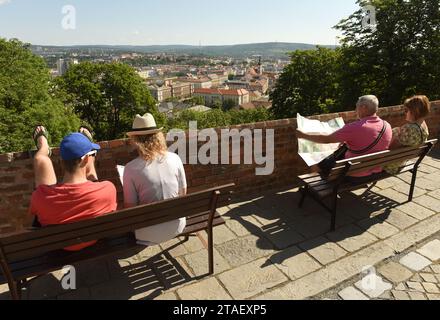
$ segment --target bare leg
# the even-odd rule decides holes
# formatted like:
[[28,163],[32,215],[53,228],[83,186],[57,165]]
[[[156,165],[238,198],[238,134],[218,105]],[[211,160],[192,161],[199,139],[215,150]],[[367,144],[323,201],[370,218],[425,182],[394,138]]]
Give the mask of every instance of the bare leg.
[[[94,157],[90,157],[89,160],[89,162],[87,166],[87,178],[89,181],[96,182],[98,181],[98,176],[96,170],[95,163],[95,159]],[[85,127],[81,127],[79,131],[80,133],[84,135],[91,141],[93,141],[93,137],[89,129]]]
[[[48,155],[49,155],[49,147],[47,139],[43,136],[38,138],[38,149],[39,149],[34,158],[34,163],[35,183],[37,189],[41,185],[55,185],[57,182],[55,171],[51,160]],[[43,127],[39,127],[37,130],[41,131]]]

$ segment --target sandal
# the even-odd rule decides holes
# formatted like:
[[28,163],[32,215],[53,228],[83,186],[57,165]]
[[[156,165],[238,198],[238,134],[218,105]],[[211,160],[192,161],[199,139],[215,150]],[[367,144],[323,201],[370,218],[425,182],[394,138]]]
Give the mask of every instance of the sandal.
[[90,142],[94,143],[93,138],[92,130],[88,127],[83,125],[83,126],[80,127],[78,131],[80,133],[87,137],[90,141]]
[[[38,141],[40,137],[44,136],[48,143],[49,137],[49,135],[47,130],[44,126],[40,125],[36,125],[33,133],[32,136],[36,147],[38,151],[39,150],[39,146]],[[52,155],[52,150],[49,145],[49,149],[48,156],[51,157]],[[41,127],[43,129],[37,133],[37,129]]]

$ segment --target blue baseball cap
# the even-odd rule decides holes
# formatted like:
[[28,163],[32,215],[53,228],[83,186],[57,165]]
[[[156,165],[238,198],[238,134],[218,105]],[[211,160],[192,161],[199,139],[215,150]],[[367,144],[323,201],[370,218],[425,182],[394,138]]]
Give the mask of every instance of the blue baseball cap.
[[97,151],[101,149],[99,145],[92,143],[87,137],[80,133],[74,133],[64,138],[62,142],[60,147],[61,157],[63,160],[68,161],[80,159],[85,156],[89,153],[93,151]]

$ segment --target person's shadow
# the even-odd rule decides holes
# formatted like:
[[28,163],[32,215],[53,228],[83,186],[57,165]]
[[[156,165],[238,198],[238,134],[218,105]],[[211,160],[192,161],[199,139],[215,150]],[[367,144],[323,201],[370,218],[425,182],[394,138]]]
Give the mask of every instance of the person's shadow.
[[[308,197],[302,209],[297,208],[301,196],[298,190],[276,192],[265,195],[255,199],[240,199],[240,205],[230,206],[231,210],[225,215],[239,223],[252,234],[258,237],[257,244],[258,248],[265,250],[272,250],[277,251],[261,267],[265,267],[273,263],[280,264],[297,254],[314,249],[330,242],[337,242],[361,235],[369,229],[386,221],[392,209],[400,204],[371,190],[372,187],[359,196],[351,193],[344,193],[338,201],[337,232],[330,232],[330,214],[312,199]],[[363,228],[355,225],[358,221],[363,221]],[[294,247],[301,248],[301,250],[288,250]],[[289,256],[288,252],[295,254]]]

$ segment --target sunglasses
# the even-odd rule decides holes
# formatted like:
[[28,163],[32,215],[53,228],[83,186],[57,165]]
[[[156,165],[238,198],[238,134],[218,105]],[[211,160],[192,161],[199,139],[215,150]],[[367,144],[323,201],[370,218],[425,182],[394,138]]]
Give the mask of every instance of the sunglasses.
[[96,157],[98,152],[99,151],[93,150],[95,151],[92,151],[88,153],[81,158],[81,160],[83,160],[87,157]]

